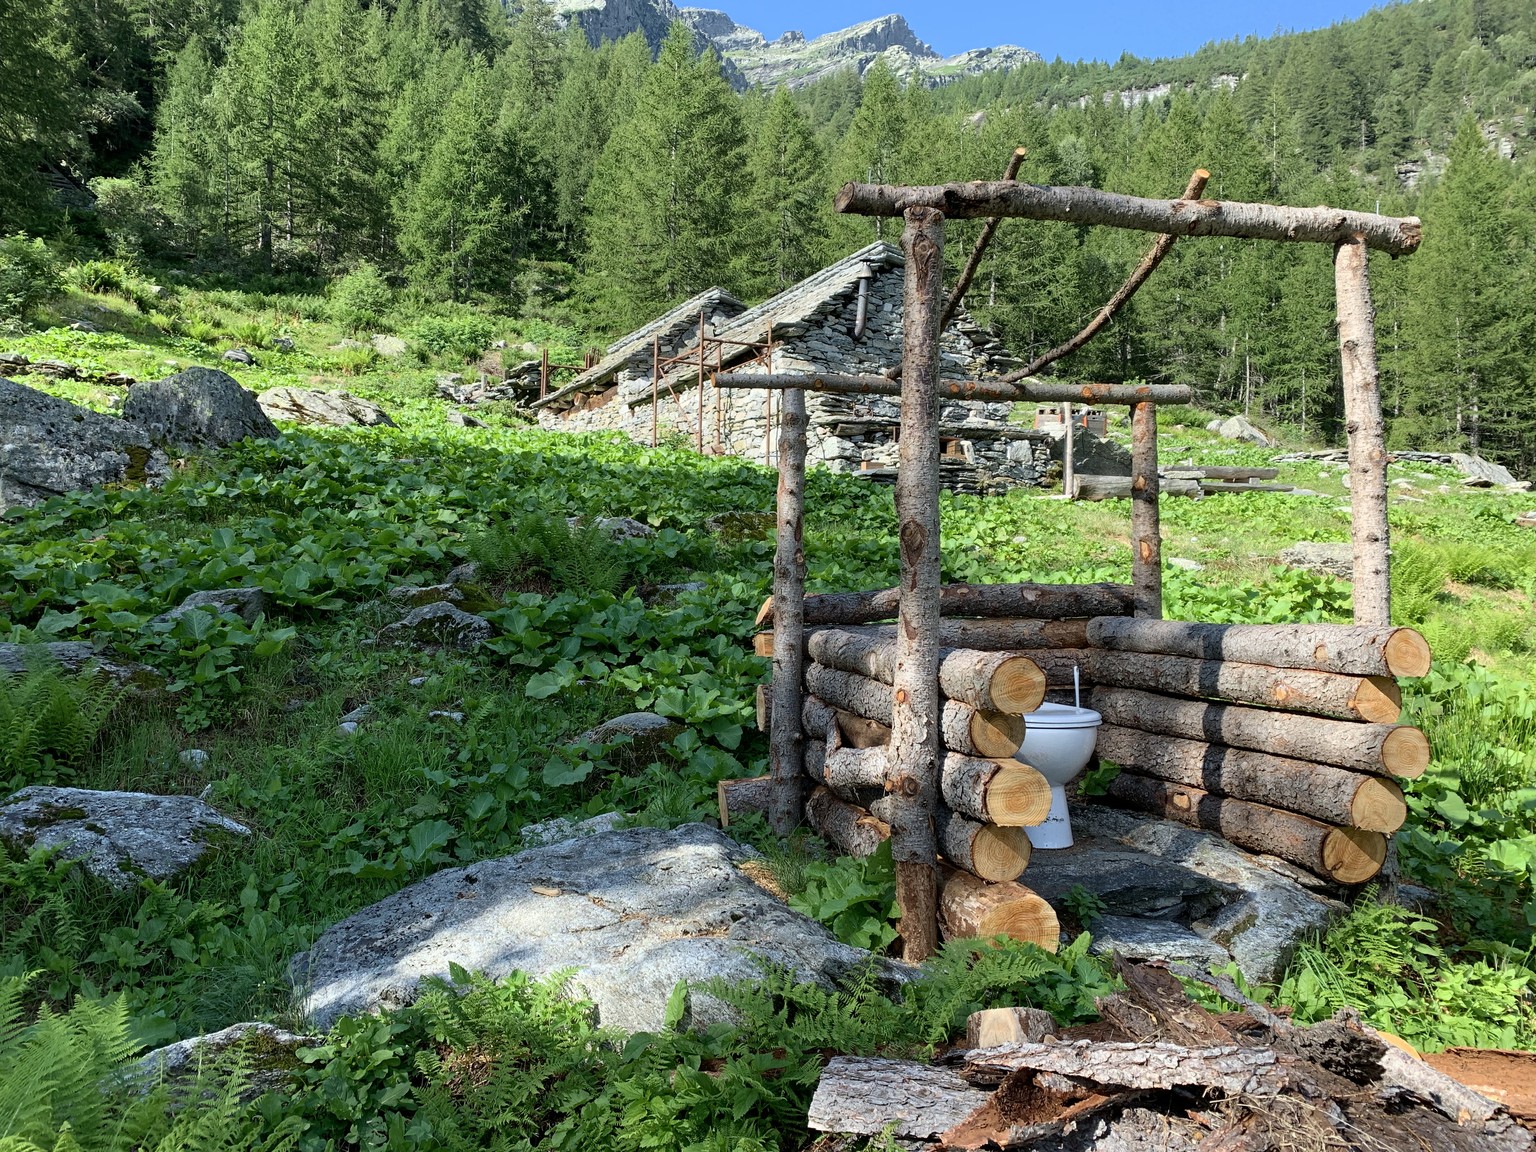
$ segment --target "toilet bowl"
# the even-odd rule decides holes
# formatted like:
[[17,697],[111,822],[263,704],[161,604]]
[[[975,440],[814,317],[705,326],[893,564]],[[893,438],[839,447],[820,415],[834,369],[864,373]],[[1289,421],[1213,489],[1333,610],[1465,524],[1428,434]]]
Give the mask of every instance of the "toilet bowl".
[[1052,803],[1049,815],[1042,824],[1026,829],[1031,845],[1038,849],[1068,848],[1073,844],[1065,788],[1086,766],[1092,757],[1103,716],[1094,710],[1046,702],[1025,717],[1026,734],[1016,757],[1040,772],[1051,786]]

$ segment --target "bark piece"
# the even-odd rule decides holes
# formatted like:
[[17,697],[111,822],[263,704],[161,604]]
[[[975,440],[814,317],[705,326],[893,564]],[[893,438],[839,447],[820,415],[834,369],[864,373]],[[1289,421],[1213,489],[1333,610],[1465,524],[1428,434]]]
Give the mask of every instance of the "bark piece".
[[[1113,584],[1051,585],[1023,583],[987,585],[953,584],[940,587],[940,615],[945,617],[1022,618],[1037,620],[1056,620],[1100,616],[1130,616],[1135,604],[1130,586]],[[890,620],[898,614],[899,589],[883,589],[870,591],[811,595],[805,598],[805,623],[809,625],[858,625]],[[759,611],[757,623],[761,627],[774,613],[771,598]]]
[[975,182],[919,187],[849,183],[839,193],[835,202],[838,212],[875,216],[898,216],[915,207],[931,207],[953,220],[997,216],[1108,226],[1183,236],[1207,235],[1278,241],[1296,241],[1334,244],[1359,236],[1366,246],[1400,256],[1416,250],[1421,240],[1421,223],[1416,217],[1396,218],[1324,207],[1302,208],[1229,201],[1150,200],[1084,187],[1055,187],[1006,182]]
[[1357,676],[1418,677],[1428,673],[1432,654],[1423,636],[1412,628],[1371,628],[1330,624],[1231,625],[1110,618],[1090,620],[1086,629],[1089,644],[1100,648],[1149,654],[1163,654],[1210,660],[1226,660],[1290,669],[1318,671]]
[[1054,1074],[1097,1089],[1170,1089],[1179,1087],[1213,1089],[1234,1095],[1275,1095],[1287,1083],[1277,1056],[1273,1049],[1230,1045],[1190,1047],[1168,1042],[1101,1042],[1081,1041],[1010,1045],[965,1053],[961,1078],[988,1077],[1023,1070]]
[[1350,479],[1351,526],[1353,546],[1353,595],[1355,624],[1386,628],[1391,623],[1389,564],[1390,550],[1385,447],[1375,340],[1375,314],[1369,282],[1366,245],[1370,242],[1360,229],[1350,236],[1339,238],[1335,253],[1335,277]]
[[1214,698],[1336,718],[1392,724],[1401,713],[1401,694],[1395,681],[1382,677],[1350,677],[1331,673],[1281,669],[1232,661],[1208,661],[1176,656],[1097,650],[1090,655],[1090,680],[1097,685],[1151,690],[1195,698]]
[[1107,725],[1100,727],[1096,749],[1097,756],[1149,776],[1202,789],[1215,795],[1245,800],[1306,815],[1324,822],[1384,833],[1396,831],[1405,821],[1407,811],[1401,788],[1382,777],[1240,749],[1143,733],[1134,729]]
[[1300,815],[1241,800],[1213,796],[1203,790],[1124,772],[1109,785],[1108,795],[1111,800],[1191,826],[1215,832],[1231,843],[1249,851],[1277,856],[1322,877],[1344,884],[1362,884],[1379,872],[1386,856],[1386,837],[1377,832],[1333,827]]
[[963,1121],[990,1098],[990,1093],[973,1088],[956,1073],[911,1061],[838,1056],[827,1063],[810,1106],[807,1127],[816,1131],[869,1135],[885,1132],[889,1127],[893,1136],[930,1139]]
[[806,821],[819,837],[837,847],[842,854],[858,858],[871,856],[892,833],[889,824],[873,816],[865,810],[842,800],[825,787],[816,787],[804,805]]
[[1405,725],[1367,724],[1241,706],[1175,698],[1132,689],[1095,686],[1085,701],[1103,715],[1105,723],[1174,737],[1253,750],[1358,771],[1412,778],[1422,775],[1430,761],[1430,744],[1419,729]]
[[[945,873],[940,898],[940,923],[945,939],[990,939],[999,935],[1034,944],[1050,952],[1057,952],[1061,931],[1057,914],[1047,901],[1023,885],[1012,882],[989,884],[966,872],[950,870]],[[989,1046],[983,1042],[970,1042],[971,1047]],[[1020,1035],[1005,1037],[1010,1040],[1027,1038]]]
[[[983,710],[1020,714],[1036,710],[1045,697],[1046,680],[1038,665],[1027,656],[1019,653],[946,648],[938,650],[939,691],[946,697]],[[863,675],[893,685],[897,669],[899,641],[878,639],[858,632],[816,627],[808,634],[807,647],[810,657],[823,665]]]

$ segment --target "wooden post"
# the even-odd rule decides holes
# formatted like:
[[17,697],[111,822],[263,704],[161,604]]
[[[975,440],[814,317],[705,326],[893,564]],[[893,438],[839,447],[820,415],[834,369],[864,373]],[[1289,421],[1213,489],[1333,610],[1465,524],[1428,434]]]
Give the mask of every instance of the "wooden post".
[[803,546],[803,528],[806,439],[805,393],[800,390],[785,391],[781,404],[781,428],[777,498],[777,543],[773,573],[774,618],[773,695],[770,724],[771,773],[774,783],[770,821],[775,833],[786,838],[800,822],[800,779],[804,772],[804,743],[801,721],[805,655],[803,613],[806,564]]
[[1069,501],[1075,498],[1075,434],[1073,424],[1073,405],[1069,402],[1062,406],[1064,425],[1064,459],[1063,476],[1064,496]]
[[906,262],[901,430],[895,495],[900,553],[900,599],[892,709],[891,773],[887,782],[904,959],[917,963],[934,954],[938,945],[935,813],[941,706],[938,683],[938,638],[940,614],[938,431],[939,320],[943,306],[944,214],[931,208],[908,211],[902,240]]
[[1156,405],[1149,403],[1132,405],[1132,515],[1133,583],[1137,617],[1159,619],[1163,613],[1157,434]]
[[540,400],[546,398],[548,393],[549,375],[549,356],[547,346],[542,351],[541,356],[540,379]]
[[706,352],[705,335],[706,313],[701,309],[699,320],[699,345],[697,414],[696,451],[702,456],[704,449],[704,436],[705,406],[704,395],[706,364]]
[[[723,439],[722,393],[716,381],[714,387],[715,430],[714,435],[715,454],[718,456],[724,454]],[[721,346],[717,343],[715,368],[717,375],[722,366],[722,359]]]
[[660,370],[660,345],[658,336],[653,337],[653,366],[651,396],[652,414],[652,448],[658,446],[659,440],[658,398]]
[[[991,217],[986,222],[976,242],[969,259],[954,287],[946,304],[940,325],[941,331],[946,328],[963,303],[964,297],[1001,222],[1002,217]],[[1027,150],[1021,147],[1014,150],[1005,169],[1003,181],[1016,181],[1019,169],[1027,155]]]
[[1335,251],[1335,274],[1346,424],[1348,439],[1353,552],[1354,618],[1356,625],[1390,626],[1389,537],[1385,445],[1374,328],[1374,310],[1368,276],[1368,252],[1365,241],[1358,236],[1338,244]]

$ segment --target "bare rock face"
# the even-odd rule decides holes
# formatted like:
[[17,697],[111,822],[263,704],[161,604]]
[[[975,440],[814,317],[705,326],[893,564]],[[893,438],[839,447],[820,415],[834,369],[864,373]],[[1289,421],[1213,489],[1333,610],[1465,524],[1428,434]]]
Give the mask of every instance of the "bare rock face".
[[380,635],[387,642],[439,646],[467,651],[477,647],[492,635],[492,626],[488,621],[444,601],[438,601],[415,608],[401,620],[382,629]]
[[159,484],[169,474],[167,456],[152,444],[144,429],[120,419],[96,412],[0,377],[0,507],[37,504],[49,498],[102,485],[128,483]]
[[1278,557],[1280,563],[1292,568],[1335,576],[1348,580],[1353,578],[1353,546],[1348,543],[1334,543],[1302,542],[1282,550]]
[[251,831],[193,797],[36,786],[14,793],[0,808],[0,838],[23,850],[57,847],[66,859],[82,858],[85,869],[114,887],[131,887],[142,877],[165,880],[191,868],[219,837],[247,837]]
[[539,977],[573,969],[575,990],[594,1001],[601,1025],[632,1031],[660,1029],[668,999],[681,980],[690,983],[688,1024],[700,1028],[729,1017],[726,1007],[697,988],[712,977],[738,983],[760,979],[763,960],[792,969],[799,979],[826,985],[845,980],[870,963],[891,991],[909,977],[900,966],[839,942],[820,924],[790,910],[741,873],[739,864],[756,854],[709,827],[694,824],[668,831],[648,827],[605,832],[431,875],[332,927],[289,967],[304,1012],[316,1027],[327,1027],[339,1017],[411,1002],[425,977],[448,975],[450,963],[497,978],[518,970]]
[[132,386],[122,409],[125,420],[138,425],[154,442],[185,450],[223,447],[248,438],[276,438],[280,433],[258,404],[257,397],[224,372],[200,367],[188,369],[162,381]]
[[344,392],[331,392],[285,387],[271,389],[258,395],[258,402],[263,412],[272,420],[282,420],[302,424],[336,427],[365,426],[396,427],[394,421],[378,404]]
[[1216,431],[1223,439],[1244,441],[1263,446],[1273,446],[1275,441],[1246,418],[1242,416],[1234,416],[1220,423]]

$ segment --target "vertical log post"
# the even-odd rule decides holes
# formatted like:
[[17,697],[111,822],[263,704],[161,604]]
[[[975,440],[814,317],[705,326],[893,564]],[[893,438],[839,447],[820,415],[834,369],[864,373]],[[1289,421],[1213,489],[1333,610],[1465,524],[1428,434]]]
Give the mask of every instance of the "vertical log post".
[[1389,536],[1385,447],[1374,326],[1374,310],[1368,276],[1368,251],[1363,239],[1357,236],[1338,244],[1335,251],[1335,277],[1349,461],[1353,552],[1354,618],[1356,625],[1381,627],[1390,625]]
[[1072,501],[1075,497],[1075,438],[1073,405],[1069,402],[1062,406],[1064,425],[1063,460],[1063,485],[1065,498]]
[[777,543],[773,573],[774,639],[770,748],[771,772],[774,783],[770,821],[775,833],[786,838],[801,821],[799,778],[804,774],[804,744],[801,719],[805,653],[803,609],[806,566],[803,544],[804,488],[807,446],[805,392],[799,388],[785,391],[780,407],[779,476],[777,494]]
[[659,388],[659,379],[661,371],[659,334],[653,338],[653,367],[651,393],[651,401],[652,411],[651,430],[652,434],[651,445],[654,449],[659,444],[659,402],[658,398]]
[[699,345],[697,410],[696,451],[702,456],[704,449],[705,401],[704,395],[706,366],[706,350],[705,335],[706,313],[702,308],[699,319]]
[[1144,402],[1131,406],[1132,430],[1132,515],[1133,583],[1136,617],[1160,619],[1163,614],[1158,458],[1156,405]]
[[547,398],[550,374],[548,349],[546,346],[541,353],[540,378],[540,400]]
[[936,842],[934,826],[941,706],[938,684],[938,642],[940,603],[938,394],[940,317],[943,306],[944,216],[937,209],[908,209],[902,242],[906,259],[901,424],[895,503],[899,526],[900,586],[888,793],[904,959],[921,962],[937,950]]

